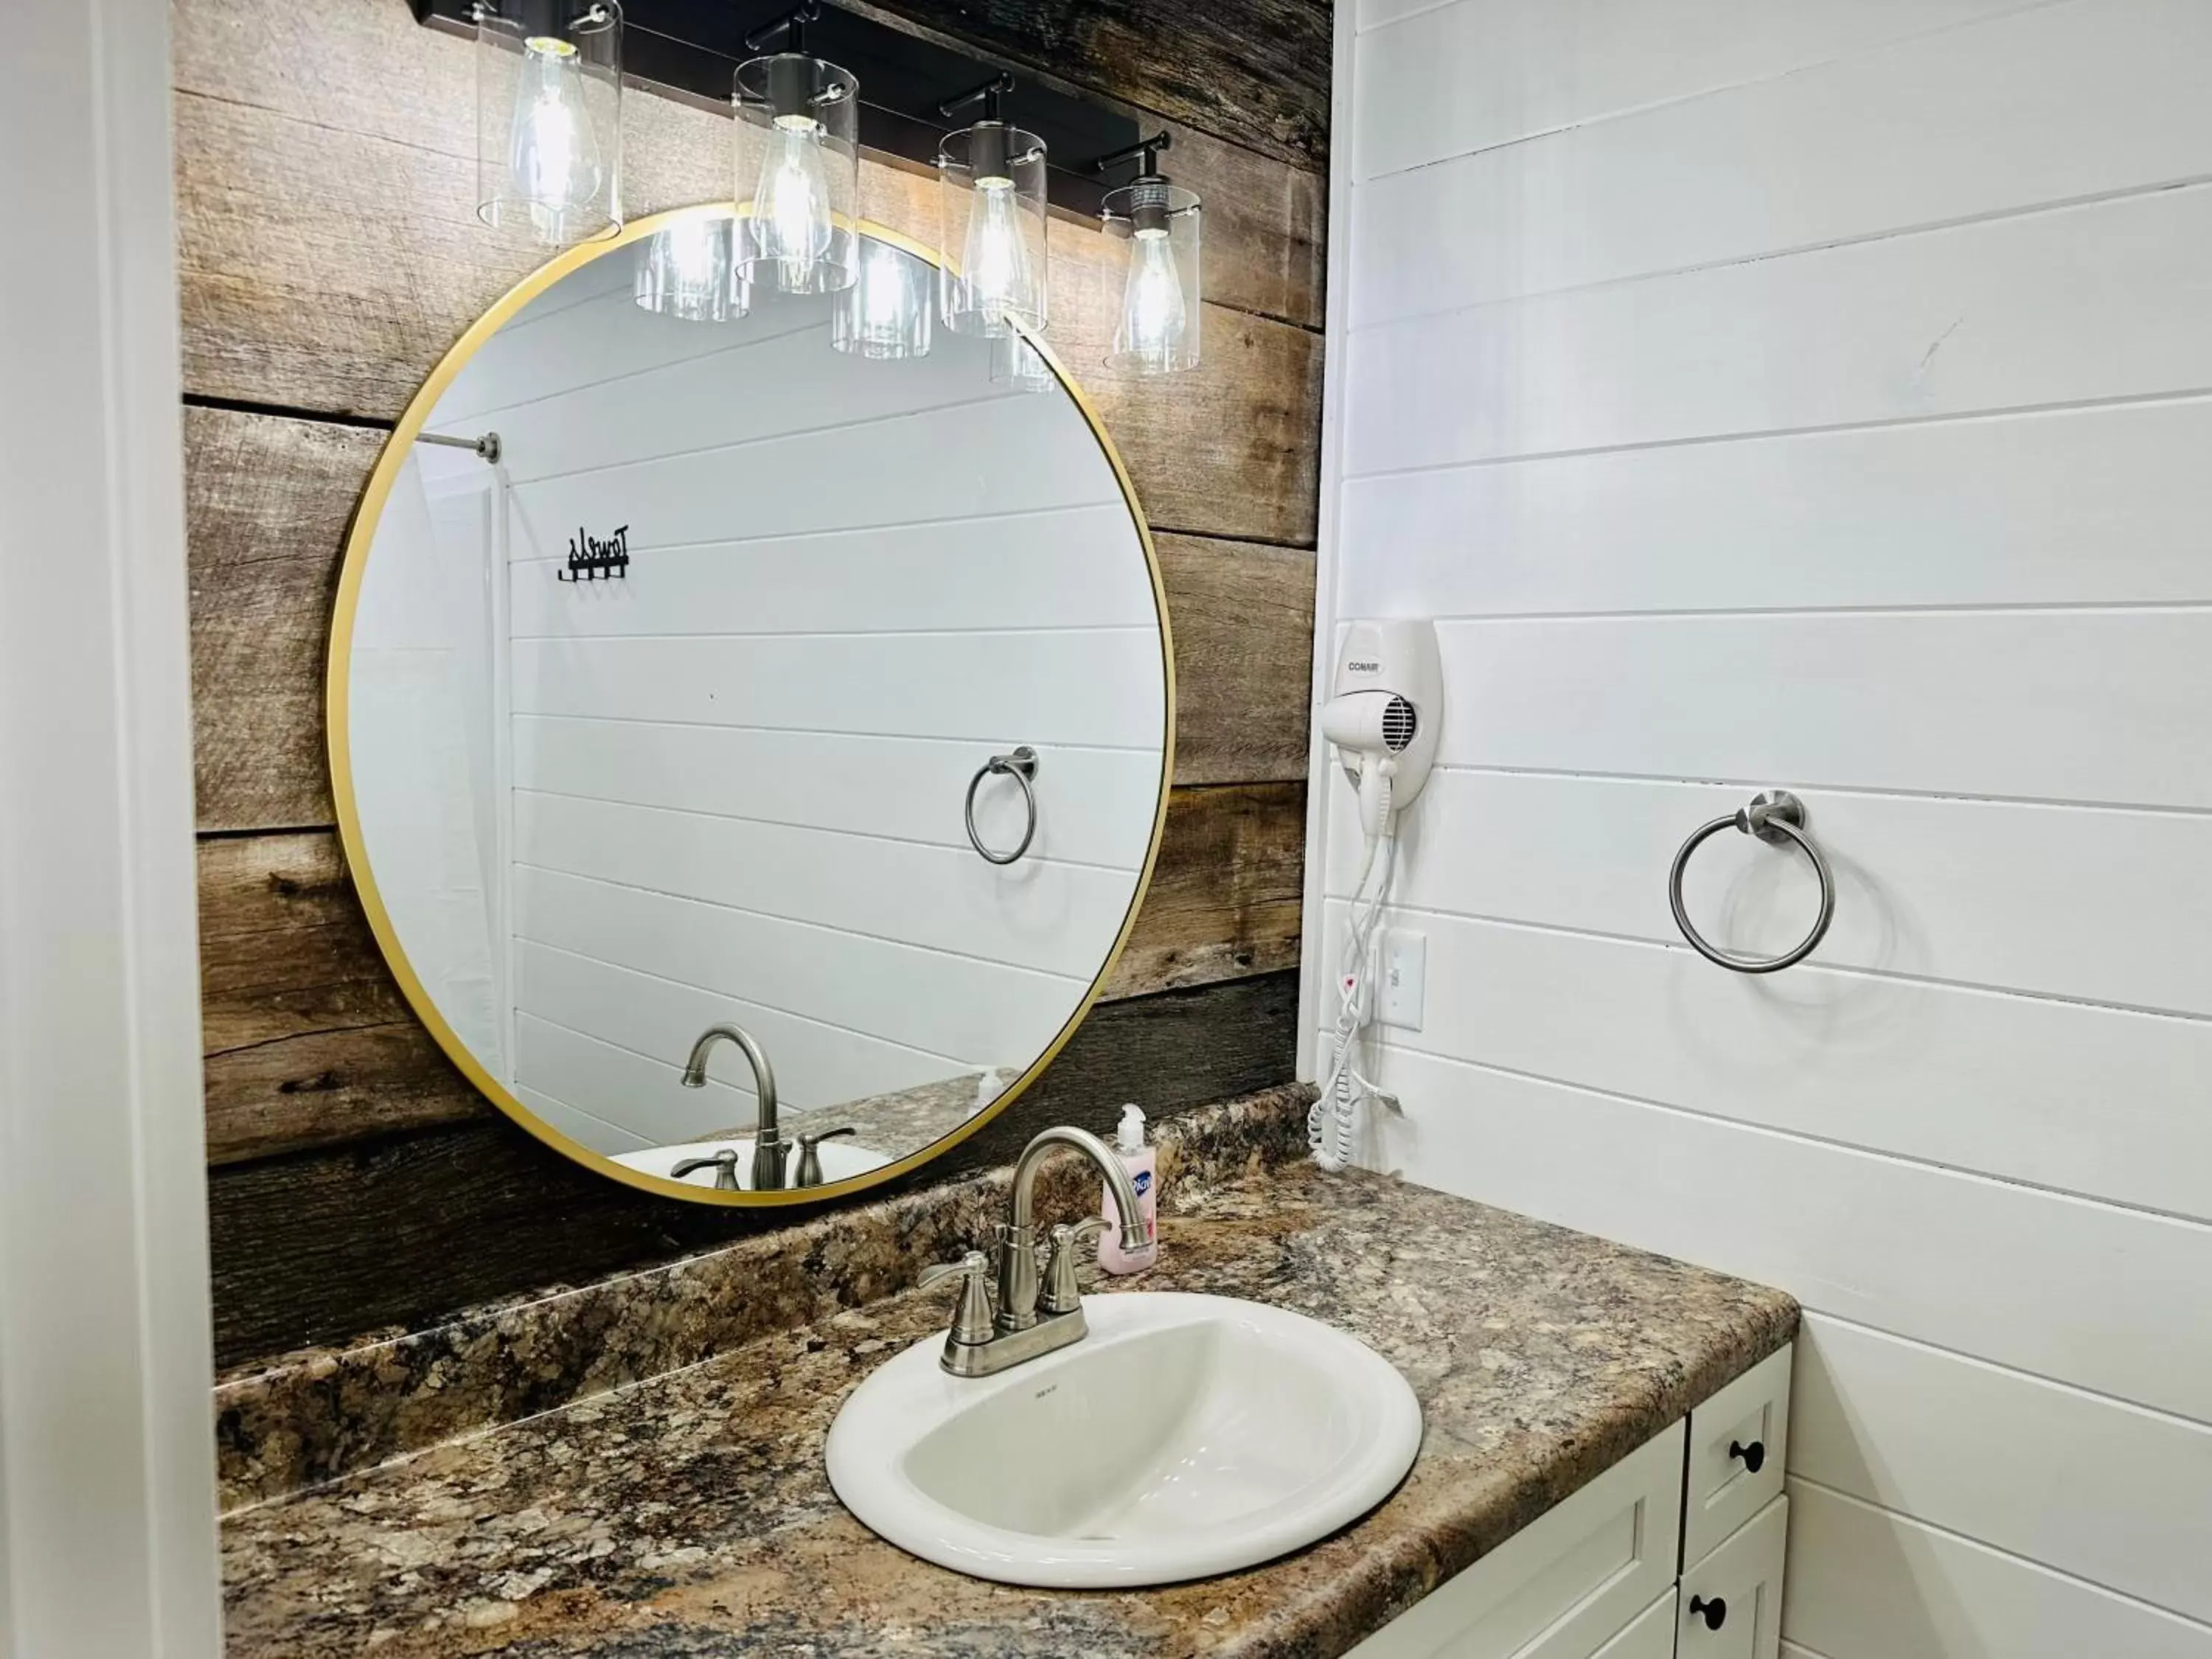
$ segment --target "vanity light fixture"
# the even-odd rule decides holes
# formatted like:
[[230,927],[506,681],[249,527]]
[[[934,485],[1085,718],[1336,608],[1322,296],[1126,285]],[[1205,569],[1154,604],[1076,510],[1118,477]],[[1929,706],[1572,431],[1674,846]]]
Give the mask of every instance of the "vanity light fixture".
[[540,242],[557,246],[596,240],[619,231],[620,110],[623,18],[619,0],[478,0],[472,11],[477,41],[477,213],[493,228],[521,226]]
[[750,307],[750,286],[732,263],[732,220],[725,214],[691,216],[654,233],[638,249],[632,296],[640,308],[688,321],[720,322],[744,317]]
[[958,264],[940,266],[940,313],[945,324],[957,333],[999,337],[1011,334],[1012,320],[1038,332],[1048,324],[1046,143],[1040,137],[1009,124],[1002,114],[1002,97],[1014,87],[1012,75],[1002,72],[970,92],[939,105],[939,114],[951,118],[972,107],[981,107],[982,118],[943,137],[937,157],[944,213],[942,247],[959,250]]
[[805,52],[805,25],[821,16],[820,0],[805,0],[793,10],[745,35],[745,48],[758,52],[781,35],[785,51],[747,60],[736,70],[733,89],[736,224],[733,261],[738,274],[757,285],[793,294],[836,294],[853,285],[858,275],[857,234],[859,82],[850,72]]
[[857,280],[837,298],[831,318],[831,344],[838,350],[875,361],[926,357],[931,349],[935,300],[932,264],[876,236],[859,238]]
[[1129,184],[1106,192],[1101,218],[1107,232],[1128,237],[1131,246],[1124,295],[1107,365],[1140,374],[1158,374],[1192,369],[1200,358],[1201,199],[1190,191],[1172,185],[1158,168],[1157,154],[1170,146],[1171,134],[1165,132],[1099,160],[1093,167],[1101,173],[1134,161],[1139,173]]

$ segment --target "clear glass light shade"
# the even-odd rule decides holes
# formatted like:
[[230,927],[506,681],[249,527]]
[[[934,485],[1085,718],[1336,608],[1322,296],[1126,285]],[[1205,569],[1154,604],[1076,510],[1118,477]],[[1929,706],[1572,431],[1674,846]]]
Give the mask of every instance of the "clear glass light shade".
[[1105,360],[1109,367],[1139,374],[1165,374],[1194,368],[1200,360],[1201,301],[1200,270],[1202,216],[1199,197],[1159,179],[1142,179],[1106,194],[1102,216],[1109,232],[1128,238],[1128,266],[1111,350]]
[[831,343],[838,350],[875,360],[912,359],[926,356],[931,348],[935,304],[933,265],[887,242],[863,235],[860,240],[858,277],[839,297],[832,313]]
[[734,79],[734,195],[738,214],[732,261],[739,275],[757,287],[794,294],[836,293],[851,286],[858,277],[858,82],[839,66],[802,54],[787,52],[741,64]]
[[1010,333],[1010,319],[1038,333],[1048,325],[1047,242],[1046,147],[1036,135],[1001,123],[984,122],[945,137],[938,158],[944,219],[941,245],[950,257],[939,283],[941,319],[957,333],[998,337]]
[[990,383],[1026,392],[1040,392],[1055,389],[1060,380],[1042,352],[1020,333],[1012,331],[990,341]]
[[622,11],[616,0],[481,0],[477,8],[477,213],[489,227],[524,232],[540,243],[560,246],[610,236],[620,228]]
[[732,222],[726,213],[688,217],[654,233],[638,247],[632,294],[640,308],[687,321],[720,322],[744,317],[749,308],[749,290],[732,265]]

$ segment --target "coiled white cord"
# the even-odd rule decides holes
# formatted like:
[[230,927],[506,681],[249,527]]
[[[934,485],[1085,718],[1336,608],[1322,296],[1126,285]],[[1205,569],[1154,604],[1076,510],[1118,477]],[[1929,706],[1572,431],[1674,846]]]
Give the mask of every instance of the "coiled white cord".
[[1364,1100],[1393,1106],[1395,1102],[1359,1072],[1354,1060],[1361,1035],[1370,1019],[1371,986],[1369,968],[1373,933],[1387,899],[1395,861],[1395,826],[1391,800],[1393,763],[1382,762],[1378,833],[1367,838],[1362,866],[1352,896],[1350,921],[1339,980],[1341,1006],[1333,1036],[1330,1068],[1309,1115],[1308,1142],[1318,1165],[1331,1173],[1343,1170],[1352,1160],[1358,1105]]

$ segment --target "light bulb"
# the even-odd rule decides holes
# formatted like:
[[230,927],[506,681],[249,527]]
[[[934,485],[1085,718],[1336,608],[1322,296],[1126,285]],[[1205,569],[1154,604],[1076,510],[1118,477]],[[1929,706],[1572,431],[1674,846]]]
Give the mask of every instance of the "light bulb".
[[745,314],[745,297],[741,284],[733,283],[729,261],[730,222],[726,218],[692,218],[656,232],[641,249],[633,289],[635,303],[644,309],[688,320],[715,322]]
[[754,235],[762,257],[780,263],[781,285],[789,292],[805,292],[812,278],[815,262],[829,250],[834,231],[830,192],[821,151],[821,124],[809,116],[793,114],[775,117],[753,204]]
[[1134,360],[1130,366],[1161,373],[1176,367],[1184,337],[1186,311],[1182,286],[1166,229],[1140,229],[1134,235],[1120,325],[1114,349]]
[[987,329],[994,334],[1006,331],[1006,312],[1026,315],[1035,310],[1033,266],[1020,222],[1021,208],[1011,178],[992,177],[975,180],[963,251],[961,276],[969,293],[972,307],[983,314]]
[[840,296],[832,317],[831,345],[840,351],[875,359],[916,358],[927,355],[931,346],[933,310],[930,289],[933,273],[928,265],[882,240],[865,236],[858,239],[856,279]]
[[508,165],[514,189],[530,209],[532,221],[541,234],[554,240],[561,238],[563,216],[590,202],[599,192],[601,160],[586,101],[582,66],[575,46],[556,37],[532,36],[526,40],[523,69],[517,83]]

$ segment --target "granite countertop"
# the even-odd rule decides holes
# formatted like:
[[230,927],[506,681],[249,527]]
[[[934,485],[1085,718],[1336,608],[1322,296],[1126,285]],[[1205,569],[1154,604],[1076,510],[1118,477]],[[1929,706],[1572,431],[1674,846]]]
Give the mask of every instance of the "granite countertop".
[[1198,1161],[1168,1192],[1160,1267],[1099,1288],[1203,1290],[1292,1308],[1358,1334],[1413,1382],[1425,1414],[1419,1459],[1395,1496],[1354,1526],[1296,1556],[1230,1577],[1134,1592],[1061,1593],[986,1583],[920,1562],[877,1539],[839,1506],[823,1471],[823,1437],[849,1389],[890,1353],[942,1330],[945,1296],[896,1294],[757,1339],[696,1364],[232,1515],[223,1528],[229,1659],[310,1659],[373,1652],[389,1659],[494,1653],[656,1659],[733,1655],[1172,1659],[1201,1654],[1323,1658],[1346,1650],[1791,1338],[1798,1310],[1786,1295],[1373,1175],[1324,1176],[1308,1164],[1262,1165]]

